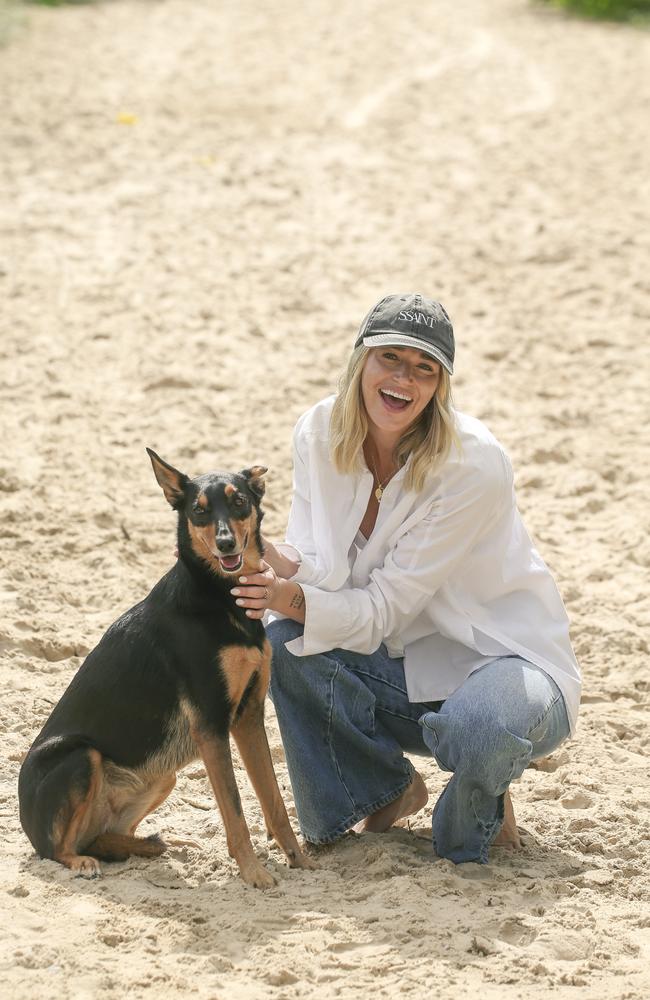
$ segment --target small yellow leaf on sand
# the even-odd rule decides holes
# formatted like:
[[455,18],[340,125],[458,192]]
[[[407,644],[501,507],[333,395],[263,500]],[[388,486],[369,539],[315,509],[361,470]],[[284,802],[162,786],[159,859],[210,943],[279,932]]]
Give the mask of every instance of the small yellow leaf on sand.
[[135,124],[138,120],[137,115],[127,112],[119,112],[116,117],[116,122],[123,125],[131,125]]

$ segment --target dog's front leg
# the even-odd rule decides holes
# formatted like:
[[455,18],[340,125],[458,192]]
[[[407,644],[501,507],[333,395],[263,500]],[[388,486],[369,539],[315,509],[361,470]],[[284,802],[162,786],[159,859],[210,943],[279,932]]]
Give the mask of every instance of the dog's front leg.
[[319,867],[302,852],[290,823],[284,802],[277,783],[264,724],[264,703],[256,692],[246,706],[241,716],[232,727],[232,734],[235,739],[238,749],[260,803],[269,835],[274,838],[286,855],[290,866],[306,869],[314,869]]
[[242,810],[240,798],[234,775],[228,736],[220,738],[205,734],[198,729],[193,729],[192,735],[206,768],[225,827],[229,854],[238,864],[242,878],[247,884],[264,889],[275,885],[275,879],[264,867],[255,854],[252,845],[249,832]]

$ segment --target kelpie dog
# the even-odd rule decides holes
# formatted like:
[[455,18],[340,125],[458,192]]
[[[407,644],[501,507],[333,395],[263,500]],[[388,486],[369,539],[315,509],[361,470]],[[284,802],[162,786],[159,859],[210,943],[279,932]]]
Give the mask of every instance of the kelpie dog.
[[157,480],[168,502],[178,513],[178,561],[146,597],[113,624],[85,660],[27,754],[19,776],[20,820],[39,856],[52,859],[89,878],[101,872],[96,859],[123,860],[130,855],[157,856],[167,848],[157,837],[134,837],[139,822],[165,800],[175,785],[177,771],[199,756],[204,762],[225,825],[229,853],[237,861],[244,882],[263,889],[276,882],[254,853],[234,777],[228,734],[232,733],[261,805],[268,831],[286,853],[290,867],[315,868],[314,864],[302,853],[288,819],[276,780],[264,727],[264,700],[269,680],[270,650],[261,621],[248,618],[229,593],[235,574],[256,572],[263,554],[260,530],[264,467],[256,466],[238,474],[212,473],[191,480],[147,448]]

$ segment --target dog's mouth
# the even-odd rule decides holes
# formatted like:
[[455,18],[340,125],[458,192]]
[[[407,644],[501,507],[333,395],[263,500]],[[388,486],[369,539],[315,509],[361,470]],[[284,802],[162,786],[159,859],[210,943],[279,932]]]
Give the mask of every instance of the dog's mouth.
[[250,533],[246,532],[241,550],[238,554],[221,555],[218,551],[216,554],[219,561],[222,572],[228,575],[235,574],[239,572],[243,566],[244,556],[248,543]]
[[240,552],[239,554],[226,556],[218,555],[220,565],[223,572],[227,574],[234,574],[240,571],[243,564],[243,553]]
[[244,553],[248,543],[249,535],[247,531],[240,552],[233,554],[223,554],[219,552],[214,542],[210,542],[201,534],[200,539],[211,557],[218,560],[221,571],[227,575],[232,575],[237,573],[241,570],[244,560]]

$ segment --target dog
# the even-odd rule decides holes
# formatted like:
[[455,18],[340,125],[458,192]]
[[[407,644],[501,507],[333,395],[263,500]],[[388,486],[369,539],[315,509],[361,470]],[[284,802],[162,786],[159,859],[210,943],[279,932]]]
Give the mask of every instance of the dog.
[[124,860],[129,856],[158,857],[167,847],[158,837],[135,837],[139,822],[165,800],[175,785],[177,771],[199,757],[203,760],[225,826],[228,848],[246,884],[267,889],[276,882],[254,853],[233,772],[229,735],[233,736],[262,808],[268,832],[285,852],[290,867],[308,869],[317,867],[300,849],[277,784],[264,727],[264,702],[269,680],[271,652],[261,621],[249,618],[229,593],[237,574],[258,571],[263,552],[260,530],[265,468],[258,465],[236,474],[217,472],[190,479],[147,448],[158,484],[178,517],[178,560],[147,596],[112,624],[77,672],[27,754],[19,775],[20,821],[39,856],[55,860],[85,878],[100,874],[99,860]]

